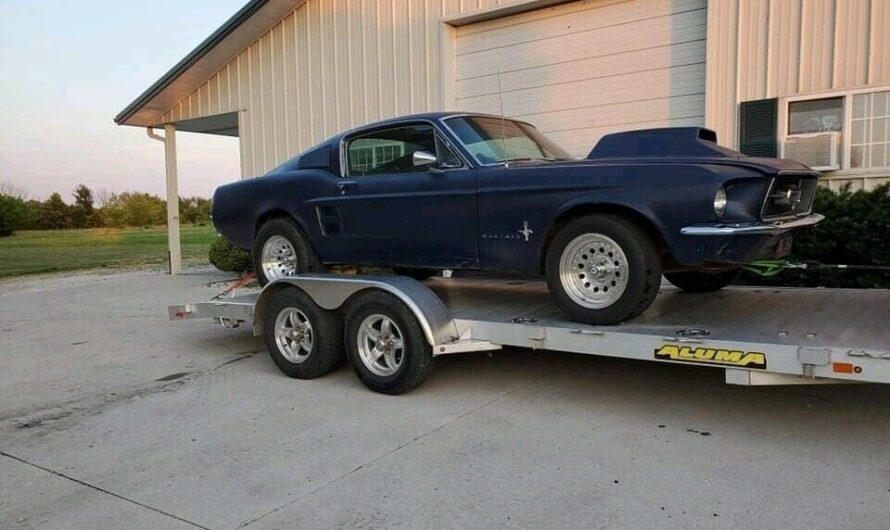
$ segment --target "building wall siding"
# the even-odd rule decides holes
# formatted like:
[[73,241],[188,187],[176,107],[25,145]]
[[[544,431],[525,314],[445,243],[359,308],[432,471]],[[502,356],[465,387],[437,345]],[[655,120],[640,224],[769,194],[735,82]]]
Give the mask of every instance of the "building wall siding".
[[[159,124],[239,110],[242,175],[248,177],[264,173],[288,157],[345,128],[396,115],[454,107],[454,49],[446,45],[456,32],[442,24],[442,19],[524,0],[308,0],[165,114]],[[890,4],[884,0],[708,0],[705,123],[716,130],[722,144],[737,146],[738,102],[747,100],[890,84]],[[580,0],[578,10],[586,4],[611,4],[620,0]],[[623,0],[629,4],[643,0]]]
[[161,124],[239,110],[242,176],[249,177],[264,173],[292,155],[344,129],[398,115],[441,109],[445,104],[442,52],[443,18],[517,2],[522,0],[309,0],[246,49],[205,83],[163,115]]
[[742,101],[852,88],[890,84],[890,3],[885,0],[709,0],[706,100],[706,123],[717,132],[722,144],[737,146],[738,103]]

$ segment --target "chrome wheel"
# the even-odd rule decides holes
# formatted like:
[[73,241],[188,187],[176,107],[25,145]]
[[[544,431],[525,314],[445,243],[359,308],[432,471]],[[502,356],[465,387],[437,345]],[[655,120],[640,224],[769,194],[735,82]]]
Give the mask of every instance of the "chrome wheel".
[[358,327],[358,352],[362,362],[366,368],[376,375],[385,377],[395,374],[401,365],[404,358],[404,342],[402,332],[393,320],[383,314],[372,314],[364,319]]
[[284,358],[293,363],[299,364],[305,361],[312,351],[314,337],[312,325],[304,312],[294,308],[284,308],[277,316],[275,324],[275,339],[278,349]]
[[627,257],[617,242],[607,236],[597,233],[587,233],[574,238],[564,249],[560,258],[559,271],[560,282],[565,292],[576,305],[591,309],[601,309],[611,306],[621,297],[627,287],[629,268]]
[[283,277],[294,276],[297,272],[297,255],[294,247],[290,241],[284,237],[279,235],[273,235],[267,239],[263,246],[261,260],[263,272],[268,281],[272,281]]

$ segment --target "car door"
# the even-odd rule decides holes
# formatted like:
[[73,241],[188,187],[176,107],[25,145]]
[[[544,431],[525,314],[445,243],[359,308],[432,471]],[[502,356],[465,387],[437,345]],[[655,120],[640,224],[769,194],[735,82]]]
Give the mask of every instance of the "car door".
[[[447,267],[471,266],[478,261],[477,240],[477,213],[475,172],[456,152],[441,133],[429,122],[396,125],[363,132],[345,138],[341,148],[346,156],[341,157],[344,175],[338,185],[340,194],[326,201],[326,211],[337,213],[341,223],[341,231],[332,247],[336,261],[388,265]],[[425,152],[436,156],[436,162],[427,166],[415,166],[413,159],[416,152]]]

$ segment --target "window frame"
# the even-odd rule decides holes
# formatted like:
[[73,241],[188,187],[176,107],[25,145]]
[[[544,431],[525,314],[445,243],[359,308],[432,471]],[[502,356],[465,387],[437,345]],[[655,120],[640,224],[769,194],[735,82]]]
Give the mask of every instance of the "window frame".
[[854,96],[859,95],[890,91],[890,85],[883,85],[841,90],[808,93],[778,98],[778,113],[777,126],[778,152],[780,159],[785,157],[785,142],[789,136],[800,136],[800,134],[790,135],[788,131],[790,123],[790,104],[795,102],[837,98],[842,98],[843,102],[842,110],[843,116],[842,128],[840,132],[841,147],[840,169],[823,172],[831,176],[839,176],[873,174],[887,174],[890,170],[890,164],[884,166],[867,168],[863,167],[857,168],[850,167],[852,140],[853,102]]
[[[417,119],[400,122],[393,122],[374,125],[354,130],[342,136],[339,143],[340,178],[373,178],[382,175],[351,175],[350,172],[348,147],[351,141],[376,132],[420,125],[428,125],[433,129],[434,137],[439,140],[456,155],[460,162],[461,166],[437,168],[441,172],[461,170],[471,167],[463,152],[455,146],[453,141],[447,136],[435,121],[424,119]],[[412,172],[404,174],[423,174],[428,172]]]

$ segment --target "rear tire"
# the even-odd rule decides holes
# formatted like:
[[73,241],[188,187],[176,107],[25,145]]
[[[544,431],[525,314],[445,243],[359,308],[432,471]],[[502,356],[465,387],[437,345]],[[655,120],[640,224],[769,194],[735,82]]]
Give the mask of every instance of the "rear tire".
[[739,275],[741,271],[738,268],[725,271],[710,271],[702,270],[664,273],[665,278],[673,285],[685,291],[702,293],[716,291],[725,287],[734,281]]
[[320,272],[322,268],[309,243],[300,230],[293,221],[285,218],[273,218],[262,225],[255,238],[252,254],[255,275],[260,285],[264,286],[270,282],[283,277],[287,277],[308,272]]
[[575,219],[559,230],[548,248],[546,259],[546,278],[551,295],[558,306],[574,320],[587,324],[606,325],[619,323],[640,314],[652,304],[658,292],[661,278],[662,264],[651,237],[641,228],[627,219],[612,214],[593,214]]
[[417,319],[411,310],[393,295],[375,290],[357,299],[346,317],[345,341],[347,357],[360,381],[372,391],[393,395],[403,394],[416,388],[428,378],[434,366],[432,350]]
[[267,306],[264,327],[264,338],[270,355],[278,368],[288,376],[300,379],[312,379],[325,375],[335,369],[343,358],[342,335],[342,323],[338,315],[320,308],[308,295],[296,288],[287,288],[273,294]]

